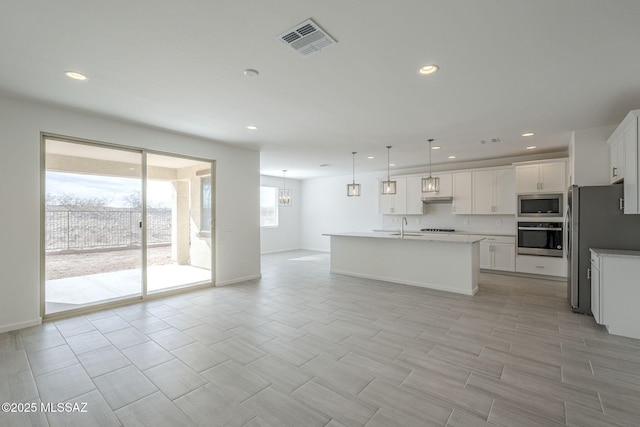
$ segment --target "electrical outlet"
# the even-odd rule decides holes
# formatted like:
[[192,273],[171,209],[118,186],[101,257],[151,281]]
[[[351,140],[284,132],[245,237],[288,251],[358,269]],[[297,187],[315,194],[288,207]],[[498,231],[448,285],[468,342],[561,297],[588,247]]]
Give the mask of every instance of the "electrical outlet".
[[501,220],[496,220],[496,224],[497,226],[501,226]]

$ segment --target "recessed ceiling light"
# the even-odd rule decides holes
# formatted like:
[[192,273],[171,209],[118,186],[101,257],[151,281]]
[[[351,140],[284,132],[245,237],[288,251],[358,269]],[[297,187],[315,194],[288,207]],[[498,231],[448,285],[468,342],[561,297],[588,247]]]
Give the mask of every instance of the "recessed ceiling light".
[[441,149],[441,146],[434,146],[433,145],[432,150],[437,150]]
[[82,81],[87,80],[87,77],[84,75],[80,73],[72,71],[68,71],[64,74],[68,77],[75,80],[79,80]]
[[368,156],[367,159],[373,159],[376,157],[372,156]]
[[390,163],[389,166],[396,166],[396,164],[394,163]]
[[527,133],[523,133],[522,136],[523,137],[529,137],[534,135],[534,132],[525,132]]
[[448,156],[448,159],[454,159],[457,157],[453,155],[452,156]]
[[529,150],[535,149],[538,147],[534,146],[527,146],[526,149]]
[[253,69],[247,69],[245,70],[244,71],[244,75],[251,78],[256,77],[260,74],[259,73],[257,70]]
[[419,74],[423,75],[427,75],[432,74],[438,71],[439,69],[438,65],[433,64],[429,64],[424,66],[419,69]]
[[252,130],[256,130],[258,129],[257,126],[253,125],[250,125],[246,126],[247,129]]

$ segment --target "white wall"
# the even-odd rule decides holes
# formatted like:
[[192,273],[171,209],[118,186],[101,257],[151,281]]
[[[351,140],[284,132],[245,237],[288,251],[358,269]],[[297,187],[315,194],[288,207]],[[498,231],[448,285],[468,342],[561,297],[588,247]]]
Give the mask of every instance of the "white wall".
[[569,146],[569,161],[570,183],[582,186],[589,185],[604,185],[609,184],[609,147],[606,141],[616,128],[616,126],[612,125],[579,130],[575,130]]
[[352,175],[336,177],[306,180],[302,182],[302,209],[301,232],[301,246],[306,249],[329,251],[329,237],[322,236],[323,233],[352,231],[368,231],[382,227],[382,215],[378,214],[378,183],[379,173],[356,175],[356,182],[361,184],[361,197],[347,197],[347,184],[352,182]]
[[[286,188],[291,190],[292,203],[290,207],[283,207],[278,210],[279,223],[278,227],[272,228],[261,228],[260,232],[261,242],[260,240],[261,253],[270,253],[298,249],[301,247],[300,239],[301,217],[301,185],[299,180],[286,178]],[[283,182],[282,177],[263,176],[260,177],[261,185],[282,188]]]
[[236,148],[209,140],[204,140],[150,128],[0,96],[0,198],[2,205],[0,228],[0,332],[28,326],[39,321],[40,311],[40,131],[75,137],[216,160],[216,219],[218,232],[216,238],[216,283],[222,285],[260,276],[259,215],[259,152]]

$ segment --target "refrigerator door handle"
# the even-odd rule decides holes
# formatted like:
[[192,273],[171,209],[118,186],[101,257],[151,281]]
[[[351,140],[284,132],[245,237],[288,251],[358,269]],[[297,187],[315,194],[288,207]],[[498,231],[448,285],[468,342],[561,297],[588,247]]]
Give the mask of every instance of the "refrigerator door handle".
[[624,198],[620,198],[619,201],[619,208],[620,210],[624,210]]

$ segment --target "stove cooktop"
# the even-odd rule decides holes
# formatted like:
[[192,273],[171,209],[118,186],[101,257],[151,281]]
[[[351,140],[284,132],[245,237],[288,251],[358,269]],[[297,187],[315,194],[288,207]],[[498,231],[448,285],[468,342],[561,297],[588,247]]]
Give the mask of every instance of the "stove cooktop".
[[426,229],[422,229],[419,231],[426,232],[455,232],[455,229],[439,228],[424,228]]

